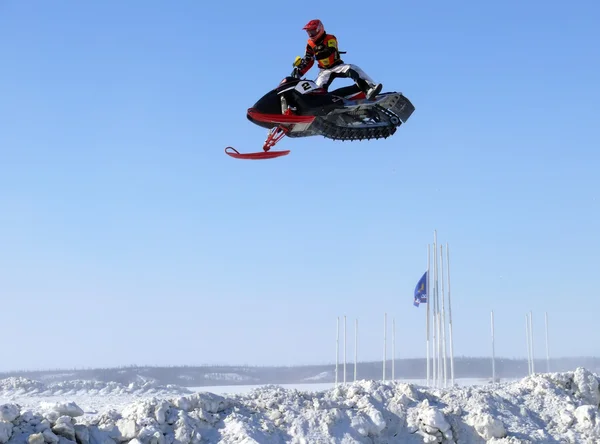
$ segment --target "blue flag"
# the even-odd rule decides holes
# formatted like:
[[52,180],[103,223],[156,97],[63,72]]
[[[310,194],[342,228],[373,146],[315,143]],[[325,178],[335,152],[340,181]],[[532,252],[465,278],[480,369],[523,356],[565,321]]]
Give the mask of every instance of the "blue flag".
[[415,289],[414,296],[414,300],[413,304],[418,307],[420,303],[427,303],[428,297],[428,272],[425,272],[418,282]]

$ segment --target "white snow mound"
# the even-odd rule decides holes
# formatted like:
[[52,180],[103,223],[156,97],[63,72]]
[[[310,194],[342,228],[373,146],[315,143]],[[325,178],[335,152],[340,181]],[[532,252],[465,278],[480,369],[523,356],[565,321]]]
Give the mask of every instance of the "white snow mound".
[[442,443],[600,443],[599,376],[580,368],[573,372],[538,374],[518,381],[484,386],[454,387],[446,389],[433,389],[397,382],[360,381],[318,392],[287,390],[277,386],[266,386],[245,394],[223,396],[202,392],[169,398],[152,397],[131,402],[121,408],[110,408],[98,415],[85,415],[81,409],[67,398],[55,403],[42,403],[38,411],[25,409],[14,403],[0,406],[0,443],[31,444],[118,444],[129,442],[133,444],[270,443]]
[[39,381],[18,377],[13,377],[0,380],[0,397],[17,397],[32,396],[39,397],[50,396],[93,395],[134,395],[149,394],[164,395],[189,394],[194,392],[186,388],[174,385],[160,385],[153,381],[139,381],[133,382],[127,385],[115,382],[108,382],[85,380],[77,380],[45,384]]

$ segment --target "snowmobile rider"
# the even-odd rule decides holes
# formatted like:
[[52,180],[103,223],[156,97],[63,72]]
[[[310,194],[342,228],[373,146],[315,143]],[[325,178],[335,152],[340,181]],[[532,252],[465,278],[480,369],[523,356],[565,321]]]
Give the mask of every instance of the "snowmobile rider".
[[368,100],[371,100],[382,91],[382,84],[376,84],[362,69],[355,65],[344,63],[340,56],[337,39],[334,35],[326,33],[323,24],[320,20],[316,19],[308,22],[303,28],[309,36],[304,57],[297,57],[293,65],[298,68],[300,76],[303,76],[313,65],[316,58],[320,70],[315,82],[318,86],[327,90],[333,80],[337,77],[351,78],[366,95]]

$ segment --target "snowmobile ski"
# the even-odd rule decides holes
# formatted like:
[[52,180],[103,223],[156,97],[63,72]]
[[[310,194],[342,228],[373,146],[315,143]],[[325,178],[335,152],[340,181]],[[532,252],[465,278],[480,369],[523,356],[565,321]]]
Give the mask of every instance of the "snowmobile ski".
[[270,159],[279,157],[284,156],[290,153],[290,150],[276,151],[266,151],[250,153],[241,153],[232,147],[226,147],[225,152],[230,156],[238,159],[257,160]]

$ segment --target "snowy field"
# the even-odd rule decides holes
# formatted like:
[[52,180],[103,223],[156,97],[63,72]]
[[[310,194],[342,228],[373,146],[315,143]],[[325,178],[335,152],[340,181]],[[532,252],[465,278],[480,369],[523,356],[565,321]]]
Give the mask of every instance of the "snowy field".
[[[248,393],[262,386],[257,385],[215,385],[211,386],[186,387],[190,390],[197,392],[210,392],[218,394],[233,394]],[[319,391],[331,389],[335,387],[335,383],[307,383],[285,384],[277,384],[277,386],[287,389],[305,391]],[[491,382],[491,378],[459,378],[455,380],[455,385],[462,386],[483,385]],[[403,379],[396,382],[418,385],[426,385],[426,379]],[[352,378],[347,382],[352,383]],[[447,384],[450,385],[449,379]]]
[[134,444],[231,443],[486,443],[600,443],[600,422],[598,412],[600,401],[599,376],[579,367],[571,372],[541,374],[493,385],[477,380],[447,389],[428,389],[418,383],[369,381],[352,382],[336,388],[329,384],[305,384],[290,386],[241,386],[188,388],[156,385],[150,382],[125,385],[92,381],[42,382],[18,378],[0,379],[0,443],[59,444],[111,444],[129,442]]

